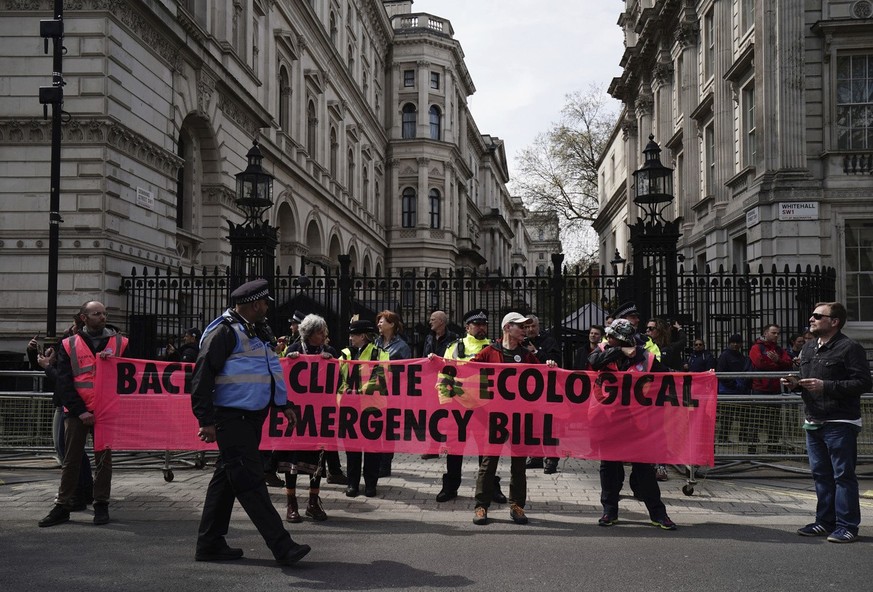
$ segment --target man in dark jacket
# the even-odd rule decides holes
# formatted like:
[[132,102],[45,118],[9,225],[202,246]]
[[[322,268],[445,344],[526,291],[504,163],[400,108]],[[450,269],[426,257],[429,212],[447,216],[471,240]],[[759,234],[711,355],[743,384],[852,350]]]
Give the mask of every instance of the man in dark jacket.
[[[743,372],[747,369],[748,359],[742,350],[743,339],[740,334],[734,334],[729,337],[728,347],[720,355],[717,361],[716,368],[716,373],[729,372]],[[733,405],[729,403],[725,404],[719,401],[716,434],[716,441],[724,444],[728,442],[735,415]],[[718,394],[723,395],[740,395],[749,393],[749,381],[744,378],[718,378]],[[745,428],[744,433],[749,431]]]
[[847,318],[846,308],[839,302],[818,303],[809,319],[811,331],[816,338],[805,345],[801,353],[800,378],[789,376],[781,380],[784,385],[794,390],[800,390],[805,409],[804,427],[806,434],[808,456],[817,496],[816,520],[796,531],[801,536],[827,536],[828,541],[836,543],[848,543],[856,541],[861,517],[858,482],[855,471],[857,460],[857,437],[861,430],[861,394],[872,391],[873,383],[864,347],[841,333]]
[[200,330],[196,328],[188,328],[182,336],[182,343],[177,349],[171,342],[167,347],[166,360],[170,361],[192,363],[196,362],[197,356],[199,352],[199,341],[202,334]]

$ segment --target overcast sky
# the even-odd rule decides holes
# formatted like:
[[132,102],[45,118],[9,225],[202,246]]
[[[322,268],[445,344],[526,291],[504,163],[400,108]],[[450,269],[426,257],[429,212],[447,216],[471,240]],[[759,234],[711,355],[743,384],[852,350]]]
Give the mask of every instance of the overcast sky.
[[451,20],[455,39],[460,42],[477,92],[467,100],[480,132],[497,136],[505,141],[510,170],[514,169],[515,155],[558,119],[567,93],[585,89],[592,83],[607,87],[612,78],[621,75],[619,63],[624,50],[622,32],[617,23],[623,3],[613,0],[414,0],[412,12],[425,12]]

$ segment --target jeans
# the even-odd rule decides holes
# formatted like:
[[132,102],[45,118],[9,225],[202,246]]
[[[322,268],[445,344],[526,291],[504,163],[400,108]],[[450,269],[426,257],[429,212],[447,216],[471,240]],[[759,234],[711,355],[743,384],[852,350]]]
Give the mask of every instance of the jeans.
[[855,471],[857,459],[857,439],[859,427],[843,422],[827,422],[820,429],[807,431],[807,447],[810,465],[817,495],[816,522],[831,531],[841,527],[857,535],[861,517],[860,512],[859,487]]

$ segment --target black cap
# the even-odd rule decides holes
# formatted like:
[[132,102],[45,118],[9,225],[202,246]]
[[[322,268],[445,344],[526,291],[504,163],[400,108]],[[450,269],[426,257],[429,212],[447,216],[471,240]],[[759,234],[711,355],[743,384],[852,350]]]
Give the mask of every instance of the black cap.
[[240,304],[254,302],[262,299],[273,300],[269,293],[269,285],[266,279],[257,279],[245,283],[240,286],[231,293],[231,299],[234,304]]
[[464,316],[464,324],[477,323],[488,323],[488,311],[483,308],[477,308],[467,312]]
[[738,334],[732,334],[729,338],[728,342],[731,343],[743,343],[743,340],[742,335]]
[[190,335],[199,340],[202,335],[202,334],[201,330],[195,327],[193,327],[188,329],[184,332],[184,335]]
[[302,312],[298,310],[295,310],[292,317],[289,320],[289,324],[295,324],[293,323],[299,324],[302,322],[306,315]]
[[372,321],[366,320],[355,320],[350,323],[348,332],[351,334],[367,334],[376,332],[376,328]]
[[629,301],[619,305],[615,312],[614,311],[613,317],[618,318],[626,318],[627,316],[634,315],[639,316],[639,312],[634,302]]

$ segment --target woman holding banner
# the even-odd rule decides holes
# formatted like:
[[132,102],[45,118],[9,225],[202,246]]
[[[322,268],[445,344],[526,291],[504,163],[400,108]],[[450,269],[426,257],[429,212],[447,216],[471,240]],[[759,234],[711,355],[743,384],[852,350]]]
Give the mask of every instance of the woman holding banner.
[[[389,310],[383,310],[377,316],[376,326],[380,336],[375,341],[376,346],[388,352],[391,360],[397,360],[408,359],[412,357],[412,351],[408,344],[400,336],[403,332],[403,325],[398,314]],[[394,457],[394,453],[383,453],[379,471],[379,477],[391,477],[391,465]]]
[[[279,462],[279,468],[285,468],[285,491],[287,499],[286,521],[293,523],[303,522],[299,512],[296,494],[297,474],[302,473],[310,475],[309,498],[305,514],[316,521],[325,521],[328,517],[323,508],[320,498],[320,484],[324,466],[324,451],[295,451],[290,453],[288,462]],[[301,355],[318,355],[326,359],[337,358],[337,351],[327,343],[328,329],[325,319],[319,315],[309,314],[302,321],[299,326],[300,339],[288,347],[286,357],[295,358]]]

